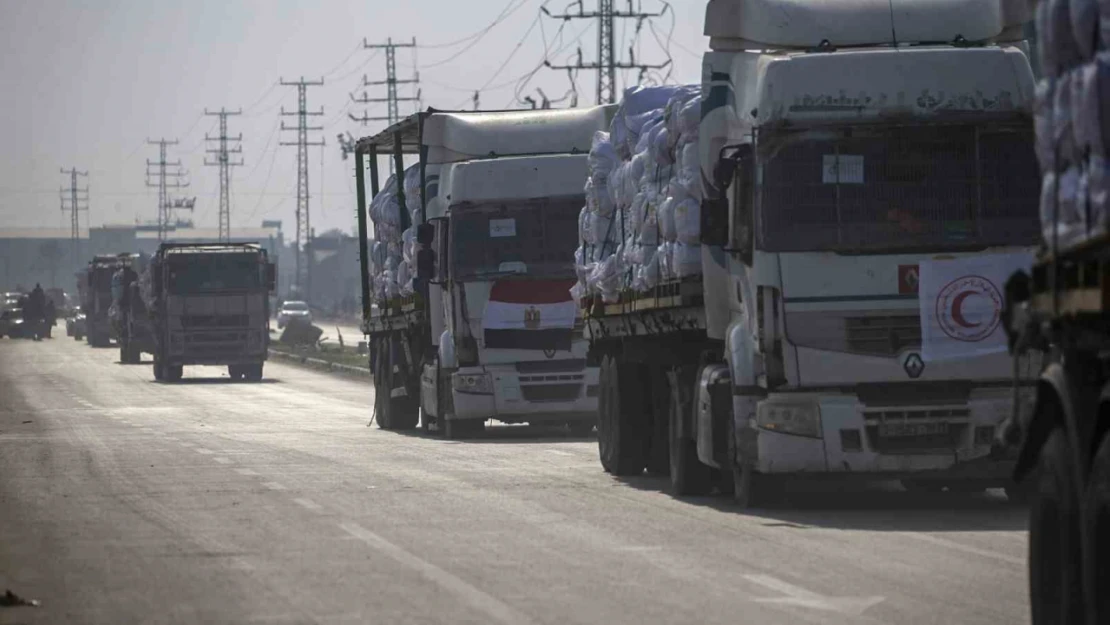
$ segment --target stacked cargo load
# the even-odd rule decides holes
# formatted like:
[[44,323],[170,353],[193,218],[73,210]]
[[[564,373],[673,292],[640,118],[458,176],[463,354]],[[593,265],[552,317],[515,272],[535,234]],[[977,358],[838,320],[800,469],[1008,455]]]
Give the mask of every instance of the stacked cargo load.
[[1037,140],[1036,151],[1043,175],[1040,212],[1043,238],[1052,251],[1064,251],[1106,234],[1110,223],[1110,83],[1110,2],[1097,0],[1048,0],[1038,3],[1035,22],[1040,40],[1038,50],[1044,75],[1038,84],[1035,117]]
[[[370,268],[372,301],[380,306],[391,299],[412,294],[412,285],[415,274],[415,255],[416,249],[415,226],[424,222],[420,205],[420,171],[416,164],[406,169],[402,174],[403,193],[405,207],[401,206],[397,191],[397,175],[390,175],[382,189],[372,200],[369,207],[370,218],[374,224],[375,240],[370,251]],[[408,219],[404,221],[402,210],[407,214]]]
[[573,288],[576,299],[597,295],[606,303],[616,302],[624,290],[645,291],[663,282],[700,275],[701,266],[699,235],[701,189],[697,147],[700,116],[700,88],[696,86],[670,86],[662,87],[638,87],[627,90],[608,132],[596,132],[589,158],[589,174],[585,188],[586,202],[579,219],[580,246],[575,254],[579,283]]

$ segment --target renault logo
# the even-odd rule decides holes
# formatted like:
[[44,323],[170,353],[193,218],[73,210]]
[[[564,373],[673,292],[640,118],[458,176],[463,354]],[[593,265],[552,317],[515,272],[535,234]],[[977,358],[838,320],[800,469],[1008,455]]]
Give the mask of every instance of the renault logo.
[[906,358],[903,364],[903,367],[908,376],[913,379],[919,378],[926,366],[921,357],[918,353],[911,353]]

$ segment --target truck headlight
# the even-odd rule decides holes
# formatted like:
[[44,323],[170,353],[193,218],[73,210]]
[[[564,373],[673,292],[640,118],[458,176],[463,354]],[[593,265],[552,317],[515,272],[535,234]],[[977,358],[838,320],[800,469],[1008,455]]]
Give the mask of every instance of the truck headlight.
[[452,374],[452,387],[455,391],[476,394],[493,394],[493,389],[492,378],[487,374]]
[[766,430],[795,435],[821,438],[819,408],[817,402],[803,402],[773,403],[765,402],[758,405],[756,413],[756,420],[759,427]]

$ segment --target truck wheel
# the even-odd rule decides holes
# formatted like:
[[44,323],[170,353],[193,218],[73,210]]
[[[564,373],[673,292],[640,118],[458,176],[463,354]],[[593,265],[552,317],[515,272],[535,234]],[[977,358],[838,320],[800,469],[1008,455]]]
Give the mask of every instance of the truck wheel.
[[639,417],[643,406],[642,396],[635,391],[637,366],[620,362],[615,356],[606,356],[601,365],[598,432],[599,454],[603,468],[609,473],[622,476],[637,475],[643,472],[646,462],[646,451],[644,425]]
[[160,362],[156,357],[153,364],[153,374],[156,381],[164,381],[164,374],[163,368]]
[[228,372],[229,378],[233,381],[238,381],[243,379],[244,375],[243,368],[238,365],[228,365]]
[[1110,595],[1107,591],[1110,587],[1110,432],[1103,433],[1103,438],[1093,459],[1087,487],[1085,506],[1086,513],[1085,528],[1089,543],[1084,551],[1087,555],[1086,565],[1087,595],[1089,599],[1088,608],[1093,623],[1110,623]]
[[[680,424],[685,410],[691,409],[690,405],[683,405],[678,389],[670,389],[668,441],[671,489],[673,494],[679,496],[695,496],[708,494],[712,487],[712,468],[702,464],[697,457],[696,442],[692,439],[680,436],[681,430]],[[691,382],[687,376],[679,376],[679,385]],[[686,387],[693,390],[692,383]]]
[[243,374],[248,381],[255,382],[260,382],[263,377],[263,366],[262,362],[257,364],[249,365],[243,367]]
[[1078,469],[1064,429],[1058,426],[1050,435],[1040,452],[1035,499],[1030,510],[1029,546],[1030,594],[1032,621],[1036,625],[1050,623],[1082,623],[1084,607],[1082,584],[1082,567],[1083,553],[1080,529],[1080,514],[1078,484]]
[[183,365],[169,365],[164,368],[165,379],[170,382],[177,382],[181,380],[183,375]]
[[645,407],[651,418],[650,438],[646,443],[647,454],[646,463],[646,469],[649,474],[660,477],[667,477],[670,473],[670,439],[669,434],[671,427],[671,397],[672,393],[667,379],[662,368],[658,367],[643,370],[651,372],[649,380],[651,391],[650,405]]
[[391,397],[391,390],[393,386],[393,367],[390,348],[392,339],[386,338],[379,341],[379,351],[376,360],[377,365],[374,377],[376,419],[380,428],[387,430],[411,430],[417,427],[419,419],[419,407],[418,402],[407,396],[396,398]]
[[732,497],[734,504],[741,509],[749,509],[763,506],[768,498],[769,492],[766,476],[758,472],[749,464],[739,457],[736,448],[737,438],[734,419],[729,419],[727,431],[728,439],[728,455],[731,467]]

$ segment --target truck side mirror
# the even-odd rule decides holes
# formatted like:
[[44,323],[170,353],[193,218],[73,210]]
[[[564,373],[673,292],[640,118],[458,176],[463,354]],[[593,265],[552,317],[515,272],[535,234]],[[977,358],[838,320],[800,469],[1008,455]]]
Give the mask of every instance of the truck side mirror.
[[754,161],[751,157],[749,148],[748,157],[740,159],[734,171],[735,179],[733,186],[733,197],[734,209],[731,216],[730,227],[730,236],[734,250],[745,264],[751,265],[754,251],[754,222],[753,199]]
[[273,263],[266,263],[266,287],[271,292],[275,291],[276,279],[276,265]]
[[435,228],[433,224],[427,223],[423,223],[416,226],[416,240],[418,244],[426,247],[432,245],[435,237]]
[[436,256],[434,251],[429,249],[424,248],[417,251],[416,258],[416,277],[419,282],[423,284],[431,283],[435,276],[435,260]]
[[732,223],[728,195],[729,188],[736,182],[738,169],[751,162],[752,146],[750,144],[726,145],[720,151],[712,173],[712,180],[704,181],[704,198],[700,213],[701,244],[728,249],[735,240],[730,236]]

